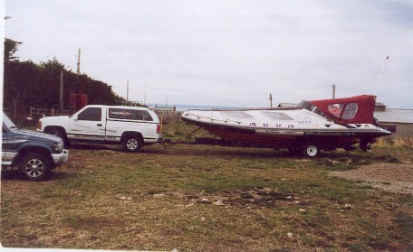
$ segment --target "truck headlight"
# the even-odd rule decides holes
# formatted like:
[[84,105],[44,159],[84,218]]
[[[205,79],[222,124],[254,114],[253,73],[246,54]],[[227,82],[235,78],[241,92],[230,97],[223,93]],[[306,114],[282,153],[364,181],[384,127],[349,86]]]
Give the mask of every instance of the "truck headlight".
[[56,143],[53,145],[53,152],[59,153],[63,151],[63,142],[60,141]]

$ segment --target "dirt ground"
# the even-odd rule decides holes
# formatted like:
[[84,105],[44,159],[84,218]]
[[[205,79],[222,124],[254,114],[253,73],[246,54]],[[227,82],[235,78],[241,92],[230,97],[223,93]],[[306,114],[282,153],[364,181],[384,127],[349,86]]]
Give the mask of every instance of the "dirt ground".
[[337,171],[329,173],[331,176],[340,177],[347,179],[359,181],[364,181],[368,184],[374,187],[382,189],[388,191],[398,193],[404,193],[413,194],[413,163],[402,163],[398,164],[392,163],[373,163],[375,164],[366,165],[362,166],[358,169],[346,171]]

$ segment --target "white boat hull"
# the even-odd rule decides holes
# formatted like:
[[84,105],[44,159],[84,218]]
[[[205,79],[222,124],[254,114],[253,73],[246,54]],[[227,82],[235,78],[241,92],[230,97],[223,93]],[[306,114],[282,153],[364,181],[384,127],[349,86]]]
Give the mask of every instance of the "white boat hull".
[[375,125],[371,124],[349,124],[345,125],[336,123],[318,114],[305,109],[300,109],[247,110],[231,111],[207,110],[194,110],[184,112],[182,116],[183,120],[197,125],[204,128],[213,134],[219,137],[225,142],[232,143],[237,145],[270,147],[275,148],[288,148],[294,146],[304,146],[309,143],[316,145],[321,149],[331,150],[337,148],[350,148],[357,143],[361,143],[367,145],[372,142],[378,137],[391,134],[390,132]]

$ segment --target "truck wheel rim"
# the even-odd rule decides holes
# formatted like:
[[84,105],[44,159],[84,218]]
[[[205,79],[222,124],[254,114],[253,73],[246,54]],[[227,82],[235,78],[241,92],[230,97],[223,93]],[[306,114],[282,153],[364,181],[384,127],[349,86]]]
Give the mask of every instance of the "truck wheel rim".
[[318,152],[318,148],[315,146],[313,145],[309,145],[311,146],[308,146],[306,150],[307,150],[307,155],[311,157],[312,157],[316,156]]
[[126,144],[128,149],[130,150],[134,150],[138,147],[138,143],[137,139],[131,138],[132,139],[128,139],[127,144]]
[[45,167],[43,162],[39,159],[31,159],[27,162],[26,163],[24,168],[26,173],[26,174],[30,176],[31,177],[36,178],[42,175],[44,172]]

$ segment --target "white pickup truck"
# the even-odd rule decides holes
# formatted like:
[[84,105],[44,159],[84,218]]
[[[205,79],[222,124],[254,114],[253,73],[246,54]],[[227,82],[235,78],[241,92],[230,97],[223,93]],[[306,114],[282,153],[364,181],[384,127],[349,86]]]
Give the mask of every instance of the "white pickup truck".
[[56,116],[44,117],[39,120],[39,126],[38,130],[61,137],[68,146],[70,142],[77,141],[99,143],[109,143],[122,144],[124,150],[131,152],[138,151],[143,145],[157,143],[161,141],[161,136],[160,129],[161,125],[158,117],[155,112],[145,107],[114,106],[100,105],[88,105],[83,108],[71,116]]

